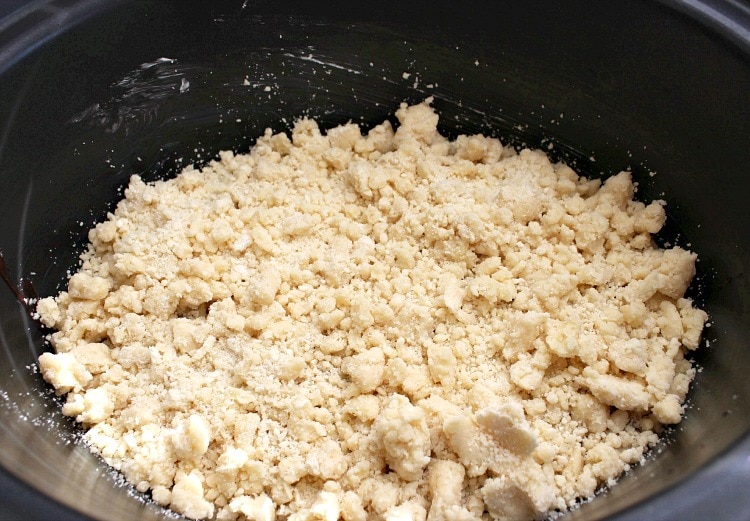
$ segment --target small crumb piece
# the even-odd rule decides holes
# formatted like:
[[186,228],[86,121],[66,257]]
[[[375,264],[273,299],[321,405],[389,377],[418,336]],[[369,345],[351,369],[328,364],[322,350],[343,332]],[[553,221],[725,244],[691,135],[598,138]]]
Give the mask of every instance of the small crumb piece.
[[527,521],[535,518],[536,513],[526,493],[518,486],[510,482],[504,477],[487,479],[481,489],[482,498],[490,515],[497,521]]
[[198,476],[191,474],[178,474],[171,495],[170,507],[175,511],[192,519],[204,519],[212,516],[214,511],[214,507],[212,503],[206,501],[203,495],[203,484]]
[[382,383],[385,369],[385,358],[382,349],[378,347],[374,347],[364,352],[356,355],[345,360],[342,368],[344,373],[348,375],[359,389],[361,393],[367,393],[372,391]]
[[70,278],[68,286],[68,292],[72,298],[91,300],[100,300],[106,297],[110,290],[111,286],[110,282],[106,279],[98,276],[92,276],[82,272],[78,272]]
[[205,420],[199,415],[194,414],[189,416],[187,420],[175,434],[174,439],[174,444],[177,454],[182,458],[197,460],[207,451],[211,437],[209,427]]
[[537,446],[536,436],[526,421],[522,407],[517,402],[503,405],[490,407],[479,410],[476,414],[477,423],[491,435],[495,441],[512,452],[522,457],[530,455]]
[[330,521],[338,521],[340,512],[339,502],[336,494],[326,491],[321,491],[310,509],[310,516],[307,518],[311,520]]
[[373,427],[384,448],[386,462],[401,478],[407,481],[414,481],[420,478],[424,468],[429,462],[429,458],[431,443],[424,413],[420,407],[412,405],[406,397],[397,394],[392,396],[374,423]]
[[272,499],[265,494],[258,495],[260,496],[252,497],[243,495],[233,498],[228,505],[229,509],[232,513],[244,515],[249,521],[275,521],[276,515],[275,505]]
[[93,377],[76,358],[73,353],[60,353],[56,354],[48,353],[43,353],[39,358],[39,365],[40,371],[45,380],[53,386],[58,395],[67,393],[71,391],[79,391],[90,382]]
[[631,380],[607,374],[606,375],[600,374],[590,368],[586,368],[583,372],[586,384],[594,396],[606,404],[627,411],[644,411],[648,409],[649,395],[643,384],[636,381]]

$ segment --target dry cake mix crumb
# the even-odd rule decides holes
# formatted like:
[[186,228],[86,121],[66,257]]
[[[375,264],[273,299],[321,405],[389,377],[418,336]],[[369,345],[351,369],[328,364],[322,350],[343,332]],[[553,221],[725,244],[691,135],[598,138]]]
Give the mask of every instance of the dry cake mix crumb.
[[364,134],[352,123],[322,132],[312,119],[298,120],[291,135],[266,133],[246,156],[226,152],[200,171],[189,167],[174,179],[147,184],[134,175],[115,212],[89,232],[90,246],[66,290],[37,304],[43,323],[58,330],[49,337],[56,352],[38,358],[43,376],[67,399],[63,411],[85,425],[90,447],[157,502],[191,518],[310,521],[532,519],[571,506],[640,461],[664,424],[679,423],[694,370],[684,354],[698,346],[706,315],[683,296],[694,274],[695,255],[680,248],[659,249],[651,239],[666,221],[662,202],[636,203],[631,177],[625,171],[602,182],[586,179],[537,150],[516,151],[479,134],[450,141],[437,132],[438,117],[428,103],[399,107],[397,131],[387,121]]

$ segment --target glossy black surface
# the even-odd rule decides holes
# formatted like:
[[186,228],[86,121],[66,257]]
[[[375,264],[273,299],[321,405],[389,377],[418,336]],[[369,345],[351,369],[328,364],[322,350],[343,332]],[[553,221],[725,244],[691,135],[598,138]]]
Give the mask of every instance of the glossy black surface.
[[[12,280],[28,279],[39,295],[50,295],[60,288],[86,240],[85,230],[111,210],[129,176],[137,172],[149,181],[174,174],[182,165],[209,160],[218,149],[246,150],[264,129],[286,130],[297,116],[312,115],[325,127],[352,119],[367,127],[384,119],[402,101],[416,102],[434,95],[442,130],[451,134],[485,132],[520,145],[551,147],[551,155],[567,160],[588,176],[606,175],[631,166],[643,199],[666,197],[670,222],[661,239],[689,246],[700,255],[697,297],[711,314],[708,343],[695,355],[702,368],[689,399],[693,405],[682,425],[668,436],[672,440],[610,491],[568,515],[565,519],[750,519],[750,506],[745,490],[750,478],[750,378],[750,319],[750,286],[743,267],[750,264],[750,216],[745,208],[750,186],[750,108],[750,12],[742,2],[510,2],[478,3],[384,1],[366,4],[338,1],[319,3],[260,0],[211,2],[54,0],[36,3],[0,29],[0,244]],[[42,334],[8,290],[0,290],[0,519],[75,519],[78,512],[99,519],[160,519],[163,512],[123,485],[75,439],[75,427],[62,416],[40,377],[28,368],[43,349]]]

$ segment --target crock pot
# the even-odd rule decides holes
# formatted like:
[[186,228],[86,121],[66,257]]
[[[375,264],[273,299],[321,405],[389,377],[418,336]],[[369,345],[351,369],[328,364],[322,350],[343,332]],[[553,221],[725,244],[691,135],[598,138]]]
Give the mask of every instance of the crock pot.
[[604,176],[629,168],[638,184],[640,199],[666,198],[669,222],[658,241],[686,246],[699,254],[698,275],[692,295],[709,312],[711,326],[694,358],[701,369],[690,392],[687,416],[647,458],[612,487],[562,517],[569,520],[750,519],[750,347],[750,281],[744,272],[750,261],[750,73],[750,4],[745,2],[680,0],[473,2],[382,0],[378,2],[262,0],[187,2],[156,0],[44,0],[9,4],[15,9],[0,21],[0,242],[8,286],[0,289],[0,519],[161,519],[170,514],[130,487],[79,441],[76,426],[59,412],[59,403],[35,370],[35,358],[49,346],[20,297],[48,296],[62,288],[86,242],[86,230],[112,209],[132,173],[149,181],[173,175],[184,165],[209,161],[220,149],[246,150],[265,128],[288,130],[296,117],[309,114],[326,127],[352,120],[366,126],[382,121],[401,101],[418,102],[432,95],[446,134],[487,132],[517,146],[540,147],[588,176]]

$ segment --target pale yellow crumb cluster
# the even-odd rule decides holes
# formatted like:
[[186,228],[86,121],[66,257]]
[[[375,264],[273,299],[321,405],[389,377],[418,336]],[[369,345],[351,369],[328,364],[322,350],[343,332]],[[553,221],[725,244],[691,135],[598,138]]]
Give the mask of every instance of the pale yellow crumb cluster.
[[364,135],[351,123],[321,133],[314,120],[298,120],[291,135],[266,133],[246,156],[227,152],[200,171],[189,167],[174,179],[147,184],[134,175],[117,210],[90,232],[90,247],[66,291],[37,305],[43,323],[58,330],[49,337],[56,351],[39,357],[41,372],[60,394],[68,393],[63,412],[86,425],[90,446],[140,490],[150,490],[155,501],[191,518],[310,521],[528,520],[571,506],[640,461],[664,424],[679,423],[693,368],[683,355],[698,346],[706,315],[683,296],[694,274],[695,255],[680,248],[660,249],[651,240],[666,220],[662,202],[635,203],[631,175],[622,172],[604,182],[586,179],[537,150],[516,151],[491,138],[475,135],[449,140],[437,132],[438,117],[428,103],[398,108],[398,130],[385,121]]

